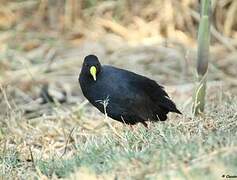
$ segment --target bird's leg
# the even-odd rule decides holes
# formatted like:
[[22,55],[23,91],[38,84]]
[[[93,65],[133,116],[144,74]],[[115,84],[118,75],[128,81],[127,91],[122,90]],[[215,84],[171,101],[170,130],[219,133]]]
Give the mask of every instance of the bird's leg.
[[149,129],[148,124],[145,122],[141,122],[144,126],[145,128]]
[[130,130],[134,131],[134,128],[132,124],[127,124],[124,119],[122,115],[121,118],[121,119],[124,124],[129,127]]
[[134,126],[130,124],[128,125],[131,131],[134,131]]

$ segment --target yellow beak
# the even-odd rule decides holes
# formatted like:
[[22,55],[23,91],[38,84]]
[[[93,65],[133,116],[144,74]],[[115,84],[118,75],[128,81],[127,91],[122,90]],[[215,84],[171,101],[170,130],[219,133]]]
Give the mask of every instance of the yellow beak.
[[95,66],[91,66],[90,69],[90,73],[92,76],[94,80],[95,82],[96,80],[96,73],[97,71]]

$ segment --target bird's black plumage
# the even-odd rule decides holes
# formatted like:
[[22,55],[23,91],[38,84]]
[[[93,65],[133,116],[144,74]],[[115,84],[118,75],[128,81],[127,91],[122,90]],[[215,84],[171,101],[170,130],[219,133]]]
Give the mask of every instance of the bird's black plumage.
[[167,114],[170,112],[181,113],[176,107],[174,103],[169,97],[162,86],[158,85],[155,81],[148,78],[126,70],[110,66],[105,65],[101,65],[98,59],[95,55],[87,55],[84,60],[79,78],[79,82],[84,95],[89,101],[92,104],[103,113],[107,112],[107,115],[113,119],[117,120],[124,123],[132,125],[140,122],[146,126],[146,121],[163,121],[167,119]]

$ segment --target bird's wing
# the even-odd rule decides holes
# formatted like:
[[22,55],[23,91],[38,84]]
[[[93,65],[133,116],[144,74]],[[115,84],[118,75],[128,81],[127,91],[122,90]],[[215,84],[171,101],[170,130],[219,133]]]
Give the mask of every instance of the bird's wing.
[[176,112],[181,114],[181,113],[176,107],[175,103],[170,99],[169,95],[165,92],[164,87],[155,82],[155,81],[145,77],[142,76],[138,78],[134,80],[134,81],[132,84],[143,91],[150,99],[153,103],[153,106],[158,106],[162,109],[167,111]]

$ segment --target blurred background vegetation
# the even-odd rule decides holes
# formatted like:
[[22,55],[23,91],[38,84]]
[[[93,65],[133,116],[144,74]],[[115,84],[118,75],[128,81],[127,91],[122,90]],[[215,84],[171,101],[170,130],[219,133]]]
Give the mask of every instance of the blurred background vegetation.
[[[1,75],[10,70],[22,70],[27,66],[31,67],[38,64],[47,63],[48,65],[40,69],[40,74],[51,68],[52,61],[57,62],[65,58],[61,56],[74,56],[74,59],[78,58],[79,65],[85,54],[92,53],[96,53],[99,57],[121,66],[125,65],[124,61],[130,61],[125,66],[133,66],[134,61],[141,61],[134,64],[145,63],[145,67],[137,68],[141,71],[147,68],[152,71],[153,75],[166,73],[166,76],[172,75],[176,75],[180,78],[168,81],[173,84],[181,82],[193,81],[193,76],[190,75],[188,69],[190,69],[195,57],[197,33],[198,24],[200,19],[199,14],[199,2],[194,0],[181,0],[177,1],[171,0],[164,1],[154,0],[143,1],[127,0],[116,1],[108,0],[104,1],[100,0],[56,0],[41,0],[13,1],[1,0],[0,5],[0,31],[1,29],[0,39],[1,59],[0,63]],[[221,79],[224,72],[231,81],[235,81],[228,76],[234,76],[236,71],[232,60],[235,59],[237,42],[237,22],[236,18],[237,13],[235,0],[213,0],[212,7],[213,11],[211,33],[212,38],[211,47],[212,59],[214,60],[212,69],[221,69],[221,72],[211,79]],[[162,60],[166,60],[164,66],[161,70],[153,65]],[[13,78],[18,74],[10,73],[7,82]],[[0,82],[4,85],[5,76],[0,76]],[[167,81],[167,77],[157,79],[163,83]],[[173,58],[182,62],[174,61],[166,61]],[[136,53],[139,57],[133,58]],[[138,50],[140,45],[142,50]],[[127,48],[129,52],[124,52]],[[195,71],[190,71],[191,75]],[[148,54],[147,51],[153,51]]]
[[[100,125],[104,116],[100,115],[84,101],[77,81],[84,56],[93,53],[100,57],[102,64],[109,64],[128,69],[147,76],[163,84],[184,114],[182,118],[171,116],[171,118],[180,121],[178,125],[174,122],[168,125],[167,136],[172,139],[178,137],[168,132],[170,128],[175,127],[174,133],[180,133],[180,144],[187,142],[187,146],[203,138],[218,127],[223,130],[217,135],[212,135],[222,138],[222,131],[230,133],[234,137],[228,130],[230,127],[237,128],[233,121],[236,117],[236,105],[232,101],[237,93],[237,4],[237,0],[212,0],[210,63],[208,73],[207,96],[207,115],[201,119],[192,119],[190,112],[194,84],[196,78],[197,37],[200,5],[198,0],[39,0],[0,0],[0,124],[1,156],[0,161],[2,175],[25,176],[26,171],[30,176],[33,172],[39,176],[50,176],[60,170],[49,160],[55,154],[62,154],[66,158],[73,158],[76,151],[74,146],[77,142],[84,143],[94,143],[90,136],[114,133]],[[237,151],[230,148],[224,137],[222,142],[213,139],[207,147],[214,157],[218,143],[233,151],[226,153],[232,155]],[[186,170],[187,159],[178,161],[171,158],[177,154],[170,152],[167,162],[173,163],[175,168],[181,163],[185,175]],[[186,134],[190,132],[201,136],[193,139]],[[32,157],[39,157],[46,162],[37,163]],[[153,129],[153,134],[143,134],[144,136],[157,137],[154,133],[158,129]],[[186,157],[186,150],[178,152],[181,157]],[[34,167],[25,171],[21,170],[33,163]],[[143,155],[145,163],[152,152]],[[196,154],[201,156],[204,148],[200,144],[200,151]],[[190,162],[200,161],[190,155]],[[188,130],[179,132],[179,125]],[[88,164],[87,157],[80,157]],[[162,129],[163,125],[157,125],[155,128]],[[197,129],[202,122],[203,129]],[[91,154],[94,147],[91,144]],[[124,152],[122,147],[118,152]],[[101,172],[107,172],[102,167]],[[143,142],[144,148],[147,144]],[[223,118],[227,123],[223,123]],[[108,158],[105,154],[103,158]]]
[[[97,31],[112,32],[128,39],[139,38],[139,39],[147,37],[160,36],[167,38],[179,38],[185,40],[196,39],[196,31],[199,19],[199,1],[189,0],[181,0],[177,1],[169,0],[165,1],[155,0],[141,1],[143,0],[123,0],[119,1],[113,0],[67,0],[69,1],[61,0],[56,1],[54,0],[30,0],[26,1],[22,0],[14,1],[1,0],[1,17],[0,26],[1,30],[14,30],[18,32],[29,32],[27,31],[42,32],[49,31],[62,34],[71,32],[78,33],[82,35],[86,35],[86,30],[93,29]],[[214,29],[220,33],[225,37],[236,39],[236,1],[232,0],[213,0],[212,6],[213,12],[212,22]],[[216,32],[214,36],[218,40],[218,33]],[[127,34],[133,30],[135,34]],[[235,42],[232,41],[231,45],[234,46]]]

